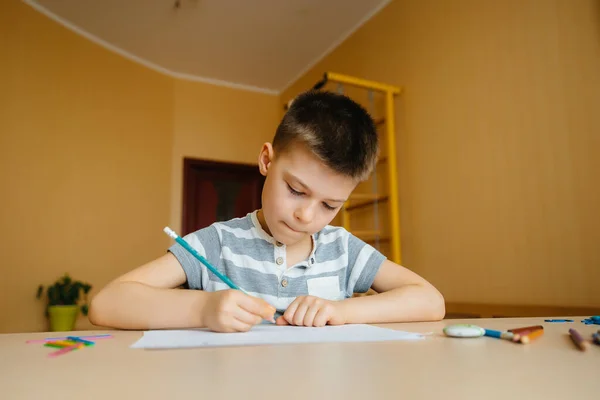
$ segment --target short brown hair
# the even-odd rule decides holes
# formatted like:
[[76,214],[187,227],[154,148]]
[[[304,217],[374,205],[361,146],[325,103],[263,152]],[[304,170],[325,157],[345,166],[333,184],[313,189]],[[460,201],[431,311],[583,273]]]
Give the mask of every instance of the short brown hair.
[[330,168],[337,172],[361,181],[368,178],[376,163],[378,152],[378,136],[373,120],[367,111],[360,105],[345,95],[324,91],[310,91],[302,94],[294,99],[279,125],[273,140],[273,149],[284,152],[291,144],[302,143]]

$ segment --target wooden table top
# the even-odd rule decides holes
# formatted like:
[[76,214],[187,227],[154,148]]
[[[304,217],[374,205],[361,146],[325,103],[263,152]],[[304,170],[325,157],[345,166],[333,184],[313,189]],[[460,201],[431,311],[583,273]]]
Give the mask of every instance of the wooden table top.
[[[53,350],[40,344],[26,344],[27,340],[61,336],[61,333],[25,333],[0,335],[0,399],[82,399],[133,398],[148,399],[181,398],[297,399],[327,398],[354,399],[504,399],[591,399],[600,397],[600,345],[591,345],[585,353],[577,349],[570,339],[568,329],[573,326],[587,339],[600,329],[600,325],[585,325],[579,321],[587,317],[569,317],[574,323],[547,323],[541,318],[530,318],[447,320],[433,323],[410,323],[377,325],[382,327],[413,332],[430,333],[425,340],[396,342],[272,345],[267,346],[157,350],[130,349],[131,345],[141,337],[142,331],[90,331],[69,333],[73,335],[113,334],[114,338],[97,341],[97,345],[54,358],[46,356]],[[448,324],[471,323],[487,328],[500,330],[540,324],[545,327],[544,335],[530,344],[524,345],[487,337],[472,339],[446,338],[441,330]]]

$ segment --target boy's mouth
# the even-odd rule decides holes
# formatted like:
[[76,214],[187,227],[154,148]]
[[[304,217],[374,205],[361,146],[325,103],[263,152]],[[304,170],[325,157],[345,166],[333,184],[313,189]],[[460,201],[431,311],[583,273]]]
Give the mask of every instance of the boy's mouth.
[[296,233],[302,233],[304,232],[300,231],[294,229],[289,225],[285,222],[282,223],[287,227],[287,228]]

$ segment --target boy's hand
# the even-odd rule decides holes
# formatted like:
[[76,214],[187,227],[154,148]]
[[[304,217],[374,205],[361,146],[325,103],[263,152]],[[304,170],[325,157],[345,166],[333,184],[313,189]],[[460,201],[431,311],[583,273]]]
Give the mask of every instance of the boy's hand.
[[277,319],[277,325],[299,325],[310,327],[321,327],[327,324],[332,325],[340,325],[345,324],[345,317],[342,311],[341,302],[327,300],[313,296],[300,296],[293,301],[282,316]]
[[274,307],[270,305],[262,299],[246,295],[240,290],[222,290],[210,293],[210,296],[203,309],[203,325],[211,330],[219,332],[245,332],[250,330],[254,325],[258,324],[264,319],[272,321],[276,311]]

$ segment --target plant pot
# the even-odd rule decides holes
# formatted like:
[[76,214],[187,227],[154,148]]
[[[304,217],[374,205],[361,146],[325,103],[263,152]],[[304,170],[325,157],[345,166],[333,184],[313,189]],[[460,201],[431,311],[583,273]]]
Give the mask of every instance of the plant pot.
[[56,305],[52,306],[49,306],[48,309],[50,324],[50,331],[56,332],[57,331],[72,331],[74,328],[78,313],[79,309],[77,305]]

